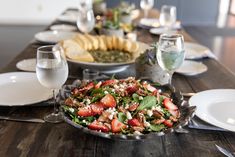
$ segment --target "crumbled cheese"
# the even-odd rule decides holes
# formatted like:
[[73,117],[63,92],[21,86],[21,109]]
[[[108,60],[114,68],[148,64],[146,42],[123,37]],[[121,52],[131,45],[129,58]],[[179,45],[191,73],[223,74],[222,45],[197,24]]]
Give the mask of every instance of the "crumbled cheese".
[[125,107],[125,109],[128,109],[129,108],[129,104],[126,104]]
[[130,112],[127,111],[126,114],[128,120],[132,119],[132,117],[130,113]]
[[142,133],[138,131],[134,131],[134,135],[142,135]]
[[104,91],[104,94],[108,94],[108,91]]
[[147,114],[150,118],[153,114],[152,110],[147,110]]
[[141,96],[139,96],[139,100],[143,100],[143,97]]
[[146,127],[150,127],[150,123],[146,121],[144,121],[144,126]]
[[69,110],[70,112],[74,112],[74,109],[73,108],[69,108]]
[[115,92],[115,89],[111,89],[112,92]]
[[118,85],[115,84],[114,87],[116,89],[120,88],[118,86]]

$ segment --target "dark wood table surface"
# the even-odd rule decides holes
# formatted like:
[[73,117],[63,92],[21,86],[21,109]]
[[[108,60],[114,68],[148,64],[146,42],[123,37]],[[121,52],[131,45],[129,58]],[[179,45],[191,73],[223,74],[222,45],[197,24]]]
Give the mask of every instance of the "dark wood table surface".
[[[189,129],[190,133],[186,134],[182,134],[172,133],[167,135],[146,140],[134,141],[114,140],[106,139],[86,134],[80,131],[66,123],[55,124],[45,123],[31,123],[0,120],[0,156],[21,157],[29,156],[40,157],[46,157],[63,156],[67,157],[76,156],[86,157],[95,156],[99,157],[110,156],[122,156],[136,156],[140,157],[147,156],[172,156],[179,157],[183,156],[188,157],[222,157],[223,155],[216,149],[215,144],[216,144],[229,149],[235,151],[235,133],[229,132],[203,130]],[[210,89],[221,88],[235,88],[235,76],[227,69],[217,61],[214,59],[207,58],[199,61],[201,61],[208,66],[208,71],[200,75],[192,77],[188,77],[176,74],[173,77],[173,83],[175,87],[183,92],[197,92]],[[0,107],[1,114],[8,115],[30,116],[32,117],[41,118],[52,111],[53,107],[42,103],[36,105],[21,107]],[[0,71],[1,73],[18,71],[15,66],[17,62],[23,59],[35,57],[37,47],[41,45],[39,42],[32,42],[13,60],[4,68]],[[138,28],[138,40],[148,43],[159,40],[157,36],[152,35],[146,30]],[[135,75],[134,68],[132,65],[129,69],[116,75],[121,78]],[[70,65],[70,75],[81,77],[81,69],[75,65]],[[187,33],[182,30],[180,33],[184,34],[185,40],[188,41],[194,41]],[[73,81],[69,77],[68,82]],[[61,22],[54,21],[53,24]]]

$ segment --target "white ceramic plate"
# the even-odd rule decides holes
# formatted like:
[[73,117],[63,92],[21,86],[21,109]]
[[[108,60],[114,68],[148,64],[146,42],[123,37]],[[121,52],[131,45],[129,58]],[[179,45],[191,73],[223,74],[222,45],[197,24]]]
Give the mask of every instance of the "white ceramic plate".
[[150,29],[150,33],[155,35],[166,34],[174,34],[178,31],[174,30],[168,30],[162,27],[157,27],[159,28],[152,28]]
[[0,74],[0,106],[18,106],[29,105],[43,101],[47,100],[52,97],[52,93],[50,89],[43,87],[38,81],[35,73],[23,72],[12,72],[10,73],[6,73]]
[[36,34],[35,35],[35,39],[41,42],[48,43],[56,43],[62,40],[73,38],[76,34],[75,32],[58,31],[43,31],[45,32],[40,32]]
[[57,20],[64,22],[75,23],[76,23],[78,16],[77,14],[73,13],[65,13],[67,14],[63,14],[57,17]]
[[191,76],[197,75],[202,73],[206,72],[208,68],[207,67],[206,65],[200,62],[193,61],[189,60],[185,60],[179,69],[176,70],[176,72],[182,74],[182,75]]
[[185,41],[184,47],[185,45],[185,50],[186,54],[185,58],[188,59],[199,59],[205,57],[207,57],[209,53],[211,53],[210,49],[202,45],[196,43],[186,42]]
[[155,27],[160,27],[160,24],[158,19],[154,18],[142,18],[139,23],[140,25],[140,26],[152,28]]
[[78,28],[72,25],[63,24],[59,24],[57,25],[53,25],[49,28],[52,30],[57,31],[76,31],[77,29]]
[[[75,60],[74,60],[67,58],[67,60],[80,66],[81,68],[86,69],[94,69],[103,73],[115,73],[120,72],[124,70],[130,66],[132,63],[133,65],[135,61],[133,60],[129,62],[119,63],[95,63],[83,62]],[[146,44],[141,42],[139,42],[139,50],[137,50],[141,53],[145,51],[145,50],[149,48],[150,47]]]
[[191,106],[195,106],[197,107],[196,114],[199,118],[213,125],[235,132],[235,89],[212,89],[214,90],[209,90],[201,92],[198,93],[190,98],[189,103]]
[[28,71],[36,71],[36,59],[34,58],[30,58],[32,59],[26,59],[19,61],[16,65],[16,66],[19,70]]

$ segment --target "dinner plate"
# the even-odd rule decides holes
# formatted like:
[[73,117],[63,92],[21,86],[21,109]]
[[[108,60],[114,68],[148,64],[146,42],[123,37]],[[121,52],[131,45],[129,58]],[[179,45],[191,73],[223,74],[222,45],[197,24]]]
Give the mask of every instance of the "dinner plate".
[[34,58],[30,58],[32,59],[25,59],[18,62],[17,62],[16,66],[19,70],[28,71],[36,71],[36,59]]
[[[107,74],[120,72],[125,70],[127,68],[132,64],[134,64],[135,60],[134,58],[131,62],[115,63],[102,63],[88,62],[84,62],[76,60],[74,60],[67,58],[68,61],[76,64],[80,67],[84,69],[93,69],[99,71],[103,73],[107,73]],[[145,50],[149,48],[150,47],[146,44],[141,42],[138,42],[139,46],[139,50],[138,51],[139,53],[143,53]]]
[[192,106],[197,106],[196,115],[201,119],[213,125],[235,132],[235,113],[234,115],[235,107],[235,89],[211,89],[213,90],[208,90],[201,92],[200,92],[193,96],[189,99],[189,104]]
[[62,40],[64,40],[72,38],[77,34],[74,32],[58,31],[43,31],[45,32],[40,32],[36,34],[35,35],[35,39],[41,42],[48,43],[56,43]]
[[160,27],[160,24],[158,19],[156,18],[142,18],[139,23],[139,26],[145,28],[153,28]]
[[62,24],[56,24],[58,25],[53,25],[49,28],[52,30],[57,31],[76,31],[77,29],[78,28],[72,25]]
[[179,69],[176,70],[177,73],[188,76],[192,76],[200,74],[206,72],[208,68],[207,67],[206,65],[200,62],[193,61],[189,60],[185,60]]
[[36,75],[35,73],[25,72],[9,72],[11,73],[6,73],[0,74],[0,105],[3,106],[20,106],[29,105],[43,101],[47,100],[52,97],[52,93],[50,89],[47,88],[42,86],[37,79]]
[[150,33],[155,35],[166,34],[174,34],[178,31],[174,30],[170,29],[172,30],[170,30],[163,27],[159,27],[157,28],[152,28],[150,29]]
[[65,13],[67,14],[63,14],[57,17],[57,20],[62,22],[75,23],[77,22],[78,15],[74,13]]
[[211,53],[210,49],[202,45],[196,43],[186,42],[184,43],[186,55],[185,56],[186,59],[198,59],[206,57],[209,57],[207,56]]

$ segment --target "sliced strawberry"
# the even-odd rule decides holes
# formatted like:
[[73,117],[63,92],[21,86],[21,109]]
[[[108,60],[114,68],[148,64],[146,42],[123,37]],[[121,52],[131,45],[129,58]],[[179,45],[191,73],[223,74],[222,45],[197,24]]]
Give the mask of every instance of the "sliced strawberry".
[[116,81],[118,80],[107,80],[103,82],[102,85],[103,86],[107,86],[112,85],[118,82]]
[[70,98],[68,98],[65,100],[65,104],[69,106],[73,106],[74,104],[72,98],[68,97]]
[[179,110],[168,110],[173,117],[177,118],[179,115]]
[[101,88],[100,87],[102,84],[102,82],[100,81],[95,85],[95,89]]
[[138,119],[134,118],[129,120],[128,119],[128,124],[131,126],[142,126],[140,122],[139,123]]
[[113,133],[117,133],[121,131],[122,129],[126,129],[127,126],[121,122],[116,118],[112,120],[111,124],[111,128]]
[[93,82],[88,83],[86,86],[82,87],[84,88],[79,89],[79,92],[87,91],[93,88],[95,87],[93,86],[95,86]]
[[131,86],[130,86],[126,88],[126,90],[128,93],[128,94],[132,95],[131,94],[135,93],[138,89],[139,88],[135,85]]
[[80,108],[77,113],[78,115],[83,117],[94,116],[95,114],[92,110],[91,106],[85,106],[87,107]]
[[130,105],[128,109],[130,111],[134,111],[138,108],[139,104],[137,103],[133,103],[135,104]]
[[95,120],[96,121],[94,121],[90,124],[88,126],[89,129],[94,130],[105,132],[108,132],[109,130],[109,128],[102,123]]
[[96,114],[101,115],[104,109],[104,107],[102,103],[98,102],[96,103],[94,103],[90,105],[93,113]]
[[146,88],[148,89],[146,90],[150,90],[148,91],[153,92],[157,91],[157,89],[149,84],[148,84]]
[[163,123],[164,125],[168,127],[172,127],[173,126],[173,122],[170,120],[165,120]]
[[106,94],[100,101],[105,107],[116,107],[116,101],[114,97],[110,94]]
[[178,110],[178,107],[174,104],[172,102],[169,98],[165,98],[163,101],[163,105],[169,110]]
[[70,92],[74,95],[76,95],[81,92],[79,90],[78,88],[76,88],[72,89],[72,92]]

